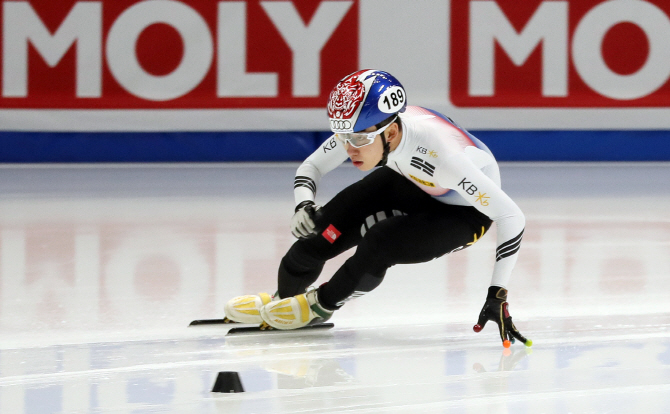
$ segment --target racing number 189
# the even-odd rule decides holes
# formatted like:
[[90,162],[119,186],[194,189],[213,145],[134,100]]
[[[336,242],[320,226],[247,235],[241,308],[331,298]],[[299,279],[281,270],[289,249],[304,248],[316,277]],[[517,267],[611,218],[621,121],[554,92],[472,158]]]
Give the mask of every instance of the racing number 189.
[[385,103],[390,111],[393,107],[394,108],[403,103],[404,99],[403,92],[400,90],[397,91],[392,93],[384,98],[383,103]]

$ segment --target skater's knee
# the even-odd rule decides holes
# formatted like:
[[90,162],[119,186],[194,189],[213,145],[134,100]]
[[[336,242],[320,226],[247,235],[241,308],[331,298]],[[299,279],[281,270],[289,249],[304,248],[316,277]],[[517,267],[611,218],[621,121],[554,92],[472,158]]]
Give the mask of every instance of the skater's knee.
[[310,267],[321,265],[326,261],[325,255],[308,244],[300,240],[293,244],[282,260],[284,262],[289,266]]
[[287,254],[280,262],[280,267],[284,269],[289,273],[294,274],[301,274],[319,270],[324,267],[325,262],[309,256],[300,256]]
[[369,292],[373,290],[381,284],[384,278],[385,271],[374,273],[364,273],[361,277],[358,283],[356,291]]

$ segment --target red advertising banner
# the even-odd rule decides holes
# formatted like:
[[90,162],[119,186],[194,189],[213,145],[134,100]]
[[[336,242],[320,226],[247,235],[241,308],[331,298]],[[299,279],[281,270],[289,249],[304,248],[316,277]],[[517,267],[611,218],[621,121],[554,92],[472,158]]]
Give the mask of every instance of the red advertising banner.
[[34,1],[3,1],[2,6],[2,93],[0,108],[65,109],[162,109],[269,108],[322,108],[332,87],[343,75],[358,70],[358,14],[355,2],[298,0],[290,1],[128,0],[75,1],[71,0]]
[[395,0],[0,0],[0,130],[114,131],[326,130],[325,106],[330,89],[344,76],[365,67],[392,72],[406,86],[409,103],[445,112],[470,129],[670,129],[670,2],[661,0],[423,0],[419,2]]
[[451,53],[450,100],[459,107],[670,107],[670,1],[614,1],[592,0],[567,1],[539,0],[526,1],[508,0],[485,1],[451,0]]

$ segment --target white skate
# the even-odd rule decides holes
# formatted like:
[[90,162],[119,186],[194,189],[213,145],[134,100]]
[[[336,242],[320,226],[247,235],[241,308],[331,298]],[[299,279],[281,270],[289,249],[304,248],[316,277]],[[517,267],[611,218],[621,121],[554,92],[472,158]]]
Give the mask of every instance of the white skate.
[[225,306],[225,314],[227,318],[235,322],[244,323],[259,324],[263,322],[263,320],[260,315],[260,308],[271,302],[275,298],[267,293],[260,293],[257,295],[248,295],[235,297],[227,302]]
[[322,307],[318,301],[317,292],[314,288],[309,288],[306,293],[278,301],[268,303],[262,307],[260,313],[264,322],[274,328],[284,330],[301,328],[310,324],[323,322],[327,320],[331,317],[333,312]]

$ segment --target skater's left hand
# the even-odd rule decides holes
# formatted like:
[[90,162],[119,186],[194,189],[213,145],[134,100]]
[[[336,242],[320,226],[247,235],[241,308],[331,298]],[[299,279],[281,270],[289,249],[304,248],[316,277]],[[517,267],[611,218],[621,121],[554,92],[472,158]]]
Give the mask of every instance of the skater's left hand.
[[310,200],[307,200],[302,202],[296,207],[294,215],[291,220],[291,231],[295,238],[307,238],[316,235],[316,227],[314,220],[317,212],[320,208],[320,206],[316,206],[314,202]]
[[513,323],[511,315],[509,313],[507,299],[507,290],[498,286],[490,286],[488,292],[487,299],[480,313],[477,324],[472,328],[476,332],[480,332],[489,320],[495,322],[498,326],[501,339],[505,348],[507,348],[517,339],[527,346],[531,346],[533,342],[521,335]]

